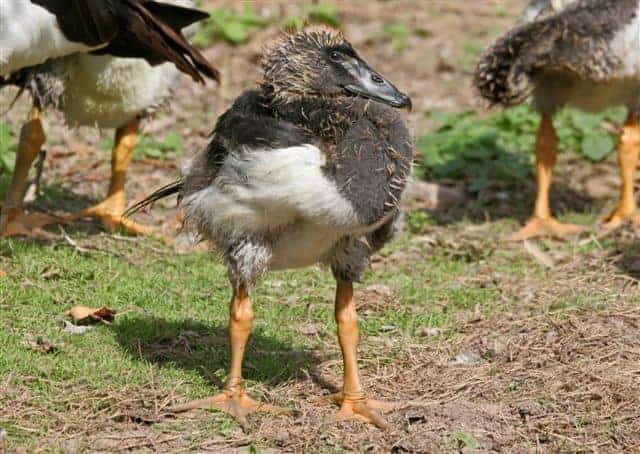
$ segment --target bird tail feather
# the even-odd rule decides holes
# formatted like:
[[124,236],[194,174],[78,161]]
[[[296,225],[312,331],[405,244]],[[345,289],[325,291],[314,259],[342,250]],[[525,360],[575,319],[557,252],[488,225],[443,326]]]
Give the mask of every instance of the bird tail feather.
[[136,203],[124,212],[124,217],[128,217],[150,206],[157,201],[181,192],[184,186],[184,181],[180,179],[158,189],[144,199]]
[[522,55],[526,49],[527,41],[519,38],[530,34],[518,32],[508,34],[500,39],[481,56],[474,73],[473,85],[479,95],[488,102],[490,106],[499,105],[506,107],[519,104],[526,100],[532,91],[531,81],[526,68],[522,63]]

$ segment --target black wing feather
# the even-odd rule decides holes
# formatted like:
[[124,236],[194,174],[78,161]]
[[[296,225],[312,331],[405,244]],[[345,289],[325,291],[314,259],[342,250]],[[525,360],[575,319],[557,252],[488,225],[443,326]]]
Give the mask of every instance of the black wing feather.
[[59,25],[66,38],[75,42],[80,42],[92,47],[108,44],[97,52],[121,57],[134,58],[143,58],[154,65],[169,61],[175,64],[178,69],[192,77],[195,81],[204,82],[204,77],[219,80],[219,73],[196,48],[191,45],[181,32],[184,27],[208,17],[206,13],[194,9],[147,0],[31,0],[56,16]]

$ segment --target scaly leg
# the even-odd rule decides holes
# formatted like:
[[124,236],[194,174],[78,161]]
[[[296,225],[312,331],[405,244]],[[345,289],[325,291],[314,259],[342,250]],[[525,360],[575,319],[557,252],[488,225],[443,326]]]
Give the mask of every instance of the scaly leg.
[[49,224],[56,223],[58,219],[39,213],[27,214],[23,211],[23,201],[26,183],[31,165],[38,155],[45,140],[41,119],[42,112],[38,107],[34,106],[29,114],[27,122],[23,126],[21,130],[14,173],[9,187],[5,196],[0,217],[0,237],[23,236],[49,236],[41,228]]
[[110,185],[107,197],[102,202],[79,213],[73,214],[67,217],[67,221],[74,221],[78,219],[91,217],[100,219],[102,223],[112,230],[122,227],[133,234],[150,235],[151,229],[136,223],[122,216],[126,208],[126,202],[125,187],[127,171],[131,163],[137,140],[137,135],[139,127],[139,120],[135,119],[125,126],[117,129],[116,134],[114,148],[112,152],[112,164]]
[[357,346],[359,338],[358,320],[353,293],[353,286],[351,282],[338,282],[336,293],[335,308],[335,316],[338,327],[338,337],[343,356],[344,370],[344,383],[342,392],[329,396],[329,399],[342,406],[340,410],[335,416],[334,420],[358,419],[373,424],[382,429],[387,428],[387,423],[380,413],[391,411],[397,408],[399,404],[376,401],[367,398],[361,386],[357,361]]
[[622,184],[619,203],[617,207],[605,221],[604,227],[608,229],[614,228],[621,224],[625,219],[633,218],[636,223],[640,223],[640,218],[636,214],[637,206],[634,191],[634,182],[636,169],[640,152],[640,118],[637,113],[630,112],[622,131],[619,144],[618,157],[622,180]]
[[220,394],[181,405],[170,407],[168,411],[176,413],[197,409],[215,409],[223,411],[233,416],[244,429],[247,425],[246,415],[254,412],[261,411],[276,413],[289,413],[286,409],[258,402],[249,397],[244,390],[242,372],[242,362],[247,342],[251,333],[254,314],[248,292],[245,286],[241,285],[234,292],[231,304],[230,313],[229,332],[231,344],[231,362],[230,373],[224,389]]
[[552,217],[549,201],[549,195],[552,182],[552,172],[557,160],[557,146],[558,138],[553,124],[551,115],[545,114],[542,118],[536,144],[537,194],[534,212],[532,217],[522,229],[509,237],[509,241],[517,241],[540,236],[562,237],[582,232],[586,229],[580,226],[561,223]]

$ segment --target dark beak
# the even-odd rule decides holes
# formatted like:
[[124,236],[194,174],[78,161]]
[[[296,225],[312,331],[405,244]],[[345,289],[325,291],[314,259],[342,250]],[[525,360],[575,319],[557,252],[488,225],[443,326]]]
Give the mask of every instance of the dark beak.
[[349,94],[360,97],[377,101],[388,105],[395,108],[408,108],[410,111],[412,107],[411,99],[405,94],[401,92],[392,84],[371,68],[363,61],[355,58],[345,65],[348,71],[355,79],[354,83],[342,86]]

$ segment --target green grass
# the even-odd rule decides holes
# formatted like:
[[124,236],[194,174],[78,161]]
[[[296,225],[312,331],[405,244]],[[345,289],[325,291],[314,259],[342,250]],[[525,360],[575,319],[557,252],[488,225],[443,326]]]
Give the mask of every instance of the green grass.
[[[148,158],[159,159],[159,160],[172,159],[184,153],[184,148],[180,134],[176,132],[170,132],[165,135],[163,139],[159,140],[154,136],[146,134],[141,134],[138,139],[134,153],[134,159]],[[101,149],[106,152],[111,152],[114,145],[114,138],[107,138],[100,145]]]
[[193,41],[197,45],[201,47],[207,47],[216,42],[224,42],[234,45],[240,45],[249,42],[256,31],[277,22],[284,30],[299,30],[307,23],[325,24],[338,29],[342,24],[339,7],[332,3],[322,3],[310,5],[302,9],[300,14],[281,17],[275,16],[262,16],[251,4],[247,3],[241,9],[217,8],[210,12],[210,18],[199,28]]
[[5,122],[0,122],[0,169],[10,172],[14,168],[16,153],[16,139],[12,129]]
[[[226,377],[229,359],[226,329],[230,294],[225,267],[208,253],[176,254],[148,240],[124,240],[106,235],[88,237],[77,234],[73,238],[93,252],[81,253],[65,241],[47,244],[0,240],[0,267],[6,274],[0,281],[0,387],[10,379],[12,391],[0,396],[0,408],[22,398],[40,413],[37,420],[15,420],[0,414],[0,424],[15,445],[34,449],[60,428],[60,418],[52,415],[64,413],[64,426],[78,429],[92,414],[114,413],[129,398],[146,394],[150,408],[170,395],[186,400],[212,394]],[[505,297],[502,282],[544,282],[557,278],[556,271],[546,269],[524,253],[496,247],[492,240],[508,221],[493,224],[489,232],[477,237],[460,234],[466,223],[459,223],[451,231],[423,224],[420,232],[438,236],[435,248],[412,234],[404,234],[382,252],[383,264],[367,272],[364,284],[356,285],[356,297],[361,308],[361,364],[366,375],[370,364],[389,364],[397,360],[405,346],[426,343],[424,328],[443,328],[439,338],[455,341],[460,320],[497,316],[506,313],[547,311],[560,314],[586,306],[598,307],[606,297],[587,287],[554,297],[543,307],[523,307],[517,296]],[[331,369],[339,378],[341,367],[333,317],[334,280],[326,269],[315,268],[271,273],[251,292],[257,317],[245,360],[245,375],[252,395],[282,399],[283,387],[290,386],[323,361],[334,357]],[[214,413],[198,420],[170,420],[150,425],[155,434],[193,432],[195,445],[213,435],[232,437],[239,427],[225,415]],[[97,326],[84,335],[70,335],[61,330],[65,311],[78,304],[96,307],[107,306],[120,312],[114,324]],[[451,433],[442,443],[460,448],[473,448],[474,438],[460,431]],[[46,354],[30,349],[28,342],[41,337],[58,348],[54,354]],[[373,284],[387,286],[394,292],[391,300],[376,300],[366,288]],[[566,253],[587,255],[598,248],[568,244]],[[300,329],[310,324],[319,327],[314,335],[307,335]],[[542,242],[540,248],[556,251],[558,243]],[[278,403],[292,407],[298,403],[286,399]],[[257,447],[273,447],[266,439]]]
[[[70,390],[80,388],[99,396],[122,388],[143,389],[152,381],[157,389],[169,392],[180,382],[179,395],[194,398],[211,394],[215,389],[210,379],[212,375],[224,380],[228,363],[226,328],[230,292],[225,268],[208,254],[180,255],[159,251],[146,242],[136,243],[120,242],[103,238],[89,241],[101,249],[89,255],[80,253],[66,243],[50,245],[4,240],[0,242],[0,268],[8,274],[0,280],[0,384],[11,374],[14,386],[27,387],[32,400],[40,406],[58,411],[70,403],[61,398]],[[256,314],[255,330],[247,354],[245,372],[253,393],[259,394],[297,376],[301,370],[311,368],[320,356],[338,356],[333,309],[334,282],[329,272],[311,268],[302,271],[271,273],[253,292]],[[497,289],[455,285],[456,276],[468,274],[475,265],[464,260],[452,260],[442,253],[431,257],[424,251],[424,260],[369,273],[365,282],[389,285],[397,294],[397,303],[365,311],[361,326],[364,344],[368,338],[402,336],[411,340],[422,327],[439,327],[451,323],[461,311],[473,310],[479,305],[489,310],[497,295]],[[96,327],[83,335],[70,335],[61,330],[65,311],[78,304],[96,307],[107,306],[120,312],[114,324]],[[0,419],[0,423],[12,439],[30,446],[54,429],[55,420],[43,419],[34,433],[24,430],[22,421]],[[38,338],[46,339],[58,349],[55,354],[45,354],[29,349],[27,341]],[[384,254],[410,247],[418,254],[421,246],[412,245],[411,237],[405,237]],[[298,329],[309,322],[322,326],[318,336],[303,336]],[[219,433],[231,422],[219,416],[215,425]],[[186,351],[181,342],[190,345]]]
[[246,4],[241,11],[219,8],[210,12],[210,18],[199,29],[193,41],[197,46],[206,47],[216,41],[224,41],[230,44],[237,45],[245,43],[250,39],[252,31],[267,26],[270,22],[270,18],[261,17],[250,4]]

